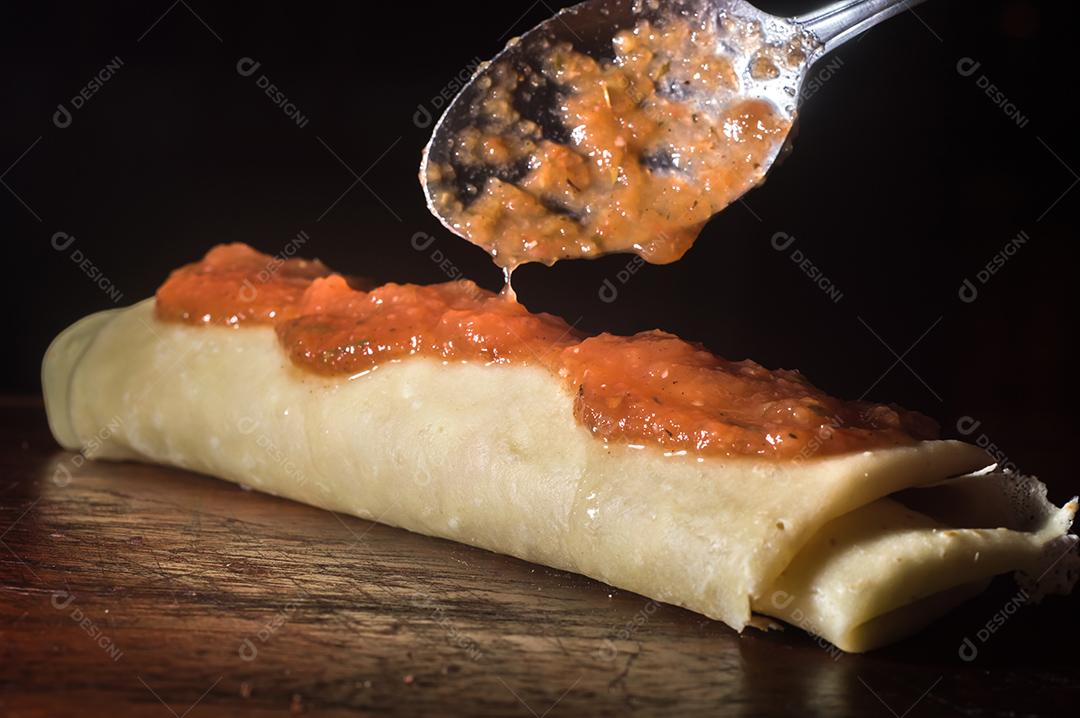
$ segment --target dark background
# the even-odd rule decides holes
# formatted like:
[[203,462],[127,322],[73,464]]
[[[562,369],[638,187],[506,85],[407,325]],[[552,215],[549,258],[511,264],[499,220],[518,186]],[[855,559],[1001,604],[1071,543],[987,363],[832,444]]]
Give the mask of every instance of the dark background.
[[[515,275],[515,288],[529,308],[557,313],[591,331],[631,332],[659,327],[699,341],[728,358],[750,357],[770,367],[796,367],[833,394],[901,403],[935,417],[952,437],[962,416],[981,423],[969,438],[994,442],[1012,462],[1049,480],[1055,500],[1080,487],[1067,459],[1076,427],[1068,372],[1076,324],[1073,308],[1078,153],[1069,98],[1076,22],[1065,4],[1007,0],[936,0],[889,22],[836,54],[842,62],[805,108],[794,152],[763,186],[715,219],[686,259],[671,266],[644,266],[624,285],[617,278],[629,257],[525,267]],[[430,254],[436,248],[469,278],[496,289],[502,278],[482,251],[447,233],[426,210],[415,175],[429,131],[412,121],[421,104],[438,114],[432,99],[475,58],[484,58],[565,3],[302,3],[292,4],[180,2],[161,3],[4,4],[0,14],[2,124],[0,128],[0,214],[7,257],[4,284],[8,347],[0,392],[36,394],[40,359],[50,338],[73,320],[114,303],[70,258],[78,249],[130,303],[152,294],[171,269],[196,259],[215,243],[242,241],[274,254],[301,230],[311,236],[303,252],[346,272],[399,281],[434,282],[447,278]],[[116,56],[124,65],[61,129],[52,116]],[[309,119],[300,129],[254,84],[259,73],[267,75]],[[984,285],[975,276],[1020,230],[1031,239]],[[844,293],[833,303],[790,259],[797,248]],[[982,75],[997,86],[1027,121],[1012,120],[978,85]],[[759,2],[762,9],[793,14],[812,10],[814,2]],[[416,252],[409,240],[421,230],[439,238],[426,252]],[[957,292],[967,277],[980,288],[975,303],[960,302]],[[241,56],[263,63],[254,77],[241,77],[235,68]],[[598,295],[605,278],[619,286],[618,301],[605,304]],[[50,239],[61,230],[76,238],[64,252],[53,249]],[[777,231],[798,238],[784,253],[770,245]],[[963,57],[982,63],[971,77],[956,70]]]

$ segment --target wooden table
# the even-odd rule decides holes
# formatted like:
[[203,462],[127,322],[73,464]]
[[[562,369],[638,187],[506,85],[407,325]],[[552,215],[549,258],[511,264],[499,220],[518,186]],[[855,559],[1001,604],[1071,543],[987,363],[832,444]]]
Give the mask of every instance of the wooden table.
[[[77,455],[57,450],[36,401],[8,401],[0,405],[0,462],[0,716],[181,716],[310,714],[563,716],[644,714],[703,715],[1020,716],[1071,714],[1080,702],[1077,599],[1052,599],[1039,608],[1020,610],[984,642],[977,631],[1009,602],[1016,589],[1006,582],[910,641],[869,655],[841,655],[796,630],[738,635],[720,623],[576,576],[239,489],[231,484],[180,471],[130,464],[82,463]],[[965,636],[978,649],[973,661],[959,656]]]

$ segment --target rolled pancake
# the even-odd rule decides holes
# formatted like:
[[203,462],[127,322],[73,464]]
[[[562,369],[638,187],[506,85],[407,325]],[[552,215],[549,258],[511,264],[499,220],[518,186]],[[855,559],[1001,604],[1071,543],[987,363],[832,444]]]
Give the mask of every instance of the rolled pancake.
[[[993,575],[1018,569],[1037,575],[1048,551],[1068,549],[1075,500],[1059,510],[1048,503],[1040,483],[1023,479],[1038,515],[1029,521],[1004,512],[994,526],[953,526],[902,505],[899,493],[984,469],[991,459],[977,447],[949,440],[800,461],[666,455],[658,449],[602,443],[574,418],[573,397],[550,371],[536,366],[449,363],[418,357],[392,362],[353,378],[321,377],[291,365],[271,327],[196,327],[156,320],[153,299],[130,308],[94,315],[70,327],[55,340],[43,362],[43,383],[50,425],[60,445],[96,458],[148,461],[201,472],[290,499],[575,572],[713,617],[741,631],[756,611],[786,619],[850,651],[864,651],[908,634],[981,587]],[[1001,505],[1002,487],[1022,479],[984,473],[967,479],[975,504]]]

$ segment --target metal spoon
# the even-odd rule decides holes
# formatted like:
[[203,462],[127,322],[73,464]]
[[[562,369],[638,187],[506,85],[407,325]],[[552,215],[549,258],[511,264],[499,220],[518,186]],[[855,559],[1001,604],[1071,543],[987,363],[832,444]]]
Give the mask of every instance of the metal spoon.
[[[442,116],[423,155],[420,177],[430,209],[448,229],[486,248],[501,266],[511,269],[523,262],[594,256],[615,251],[635,251],[654,263],[672,261],[684,253],[709,217],[762,180],[785,145],[803,98],[809,69],[826,54],[857,35],[924,0],[844,0],[797,18],[772,17],[742,0],[591,0],[563,10],[507,45],[493,60],[481,66]],[[582,109],[602,84],[603,121],[622,134],[602,147]],[[636,128],[647,122],[653,133],[643,146],[632,146]],[[722,151],[731,155],[721,161],[707,154]],[[701,189],[701,195],[688,204],[688,196]]]

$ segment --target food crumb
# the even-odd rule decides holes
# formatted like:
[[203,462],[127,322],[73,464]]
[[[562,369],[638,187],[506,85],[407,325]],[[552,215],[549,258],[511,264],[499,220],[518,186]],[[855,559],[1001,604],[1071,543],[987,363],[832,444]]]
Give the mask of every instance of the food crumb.
[[404,676],[403,681],[406,685],[411,685],[413,684],[415,679],[413,675],[411,674],[407,674],[409,675]]
[[295,715],[304,712],[303,700],[302,696],[299,694],[293,694],[290,706],[290,712]]
[[252,687],[250,683],[246,682],[241,682],[240,687],[240,694],[245,700],[251,697],[252,691]]

